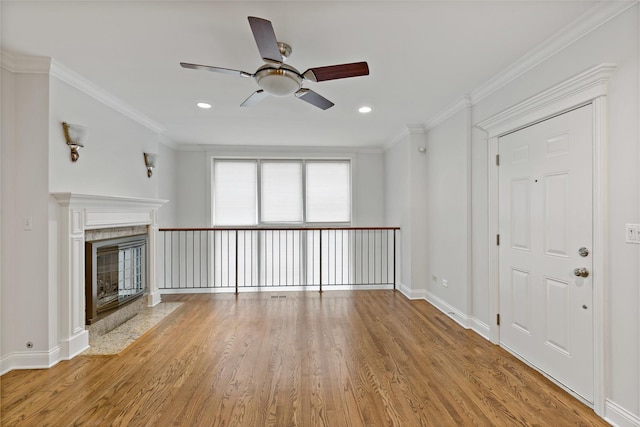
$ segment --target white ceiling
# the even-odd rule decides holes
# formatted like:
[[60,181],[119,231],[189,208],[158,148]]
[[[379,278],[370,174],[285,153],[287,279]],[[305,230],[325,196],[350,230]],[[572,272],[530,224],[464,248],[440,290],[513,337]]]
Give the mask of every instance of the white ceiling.
[[[577,19],[595,4],[591,1],[268,1],[13,1],[1,1],[2,49],[13,54],[51,57],[165,128],[163,135],[178,144],[215,144],[379,147],[401,134],[408,125],[424,123]],[[252,107],[239,107],[240,103],[258,88],[254,80],[180,68],[181,61],[254,72],[262,64],[246,16],[258,16],[272,21],[278,40],[291,44],[293,53],[287,62],[303,72],[306,68],[367,60],[370,76],[304,84],[337,104],[326,112],[293,97],[281,98],[271,97]],[[215,106],[208,111],[195,107],[197,101],[207,101]],[[370,105],[374,111],[366,115],[356,112],[361,105]]]

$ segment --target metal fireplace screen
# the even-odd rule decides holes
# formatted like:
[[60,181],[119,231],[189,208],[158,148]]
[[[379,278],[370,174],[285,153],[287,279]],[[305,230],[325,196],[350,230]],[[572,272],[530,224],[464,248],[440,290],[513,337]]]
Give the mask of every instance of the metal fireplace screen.
[[133,300],[142,295],[146,289],[147,236],[133,236],[129,237],[105,241],[87,242],[87,263],[86,267],[87,279],[86,297],[87,324],[90,324],[108,312]]

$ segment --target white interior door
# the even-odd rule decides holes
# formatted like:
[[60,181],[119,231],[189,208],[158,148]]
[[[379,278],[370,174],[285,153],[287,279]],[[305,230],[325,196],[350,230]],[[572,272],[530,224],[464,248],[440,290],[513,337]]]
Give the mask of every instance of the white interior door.
[[592,186],[593,154],[592,105],[587,105],[499,138],[500,165],[499,170],[500,240],[499,253],[500,275],[500,344],[520,356],[588,401],[593,403],[593,327],[592,245],[593,225]]

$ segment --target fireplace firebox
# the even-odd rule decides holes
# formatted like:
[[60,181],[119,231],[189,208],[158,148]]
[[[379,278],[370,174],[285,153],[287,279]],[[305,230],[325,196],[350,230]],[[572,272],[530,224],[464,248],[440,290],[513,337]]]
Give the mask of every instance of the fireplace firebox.
[[104,317],[110,313],[142,296],[147,289],[147,235],[136,235],[120,238],[85,242],[85,254],[86,262],[85,266],[86,324],[89,325]]

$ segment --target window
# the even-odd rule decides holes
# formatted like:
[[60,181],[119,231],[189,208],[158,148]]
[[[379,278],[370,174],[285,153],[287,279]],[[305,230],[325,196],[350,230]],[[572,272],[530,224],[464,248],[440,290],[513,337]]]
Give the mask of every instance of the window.
[[346,162],[307,162],[306,167],[306,204],[307,222],[350,222],[351,201],[350,182],[350,164]]
[[281,222],[294,223],[298,223],[303,222],[302,183],[302,162],[265,161],[261,163],[261,221],[269,223]]
[[350,160],[310,160],[214,159],[213,164],[213,224],[217,226],[234,226],[281,223],[295,224],[314,223],[349,223],[351,216],[351,195]]
[[213,193],[214,192],[213,216],[215,220],[215,225],[227,226],[232,225],[257,225],[257,161],[215,161]]

